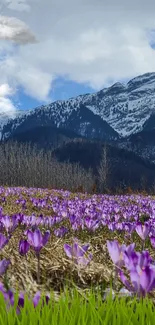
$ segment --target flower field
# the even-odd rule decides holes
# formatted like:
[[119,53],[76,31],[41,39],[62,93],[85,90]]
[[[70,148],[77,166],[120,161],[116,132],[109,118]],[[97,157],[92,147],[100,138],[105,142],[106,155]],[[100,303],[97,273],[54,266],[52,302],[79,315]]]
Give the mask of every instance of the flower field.
[[75,286],[81,295],[86,294],[92,287],[95,293],[99,288],[104,301],[106,290],[112,285],[115,294],[120,294],[126,293],[130,296],[146,297],[147,293],[154,302],[155,276],[155,200],[152,196],[132,195],[121,196],[99,195],[91,195],[58,190],[48,190],[29,188],[0,188],[0,289],[7,303],[14,305],[14,294],[19,291],[19,300],[17,312],[24,306],[24,294],[27,293],[36,307],[40,299],[40,293],[45,293],[47,304],[50,299],[50,291],[54,290],[55,298],[57,302],[61,296],[65,295],[65,289],[67,285],[71,288]]

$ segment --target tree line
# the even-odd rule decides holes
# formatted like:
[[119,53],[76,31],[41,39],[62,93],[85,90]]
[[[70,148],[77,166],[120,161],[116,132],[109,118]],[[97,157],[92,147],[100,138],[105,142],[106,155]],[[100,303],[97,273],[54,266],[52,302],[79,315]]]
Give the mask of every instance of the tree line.
[[[87,170],[82,167],[79,163],[70,163],[69,160],[64,162],[59,162],[53,154],[51,150],[44,151],[43,149],[38,149],[36,145],[18,143],[18,142],[10,141],[5,143],[0,143],[0,186],[14,186],[16,187],[20,186],[40,188],[61,189],[72,191],[86,192],[91,194],[94,193],[109,193],[110,191],[109,180],[112,167],[108,156],[108,152],[106,144],[103,146],[102,155],[98,169],[98,174],[95,176],[91,168]],[[121,184],[116,190],[116,192],[125,190],[125,184]],[[144,177],[143,179],[142,178],[144,184]]]

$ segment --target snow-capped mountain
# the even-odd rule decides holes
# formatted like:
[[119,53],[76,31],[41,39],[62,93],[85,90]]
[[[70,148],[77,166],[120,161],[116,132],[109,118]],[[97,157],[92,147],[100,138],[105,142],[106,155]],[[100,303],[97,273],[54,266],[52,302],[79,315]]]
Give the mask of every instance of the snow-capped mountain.
[[35,109],[22,116],[12,120],[9,120],[7,124],[3,126],[3,130],[1,139],[5,140],[11,137],[16,133],[25,132],[31,129],[41,126],[49,126],[55,128],[55,127],[72,131],[78,134],[88,138],[96,138],[109,141],[118,139],[119,135],[112,127],[97,114],[94,114],[88,107],[81,103],[76,103],[76,99],[74,100],[72,99],[68,101],[58,101],[50,104],[46,106],[42,106]]
[[149,73],[139,76],[131,80],[125,85],[118,82],[106,89],[104,89],[95,94],[91,95],[84,99],[84,104],[96,114],[99,114],[113,129],[119,133],[119,135],[124,137],[142,130],[144,124],[150,117],[155,111],[155,73]]
[[[98,138],[106,140],[116,140],[120,137],[126,137],[130,135],[141,131],[146,127],[147,123],[151,121],[152,117],[155,113],[155,73],[147,73],[130,80],[126,85],[119,82],[109,87],[92,94],[87,94],[75,97],[65,101],[57,101],[50,104],[41,106],[11,120],[10,120],[1,127],[2,139],[8,138],[15,132],[21,132],[37,126],[45,125],[68,129],[87,137],[94,138]],[[155,128],[155,123],[151,124],[151,128]]]
[[0,112],[0,138],[1,140],[4,124],[5,126],[8,122],[9,124],[9,121],[13,121],[17,118],[21,118],[24,114],[25,117],[25,112],[21,110],[15,110],[17,111],[7,112]]

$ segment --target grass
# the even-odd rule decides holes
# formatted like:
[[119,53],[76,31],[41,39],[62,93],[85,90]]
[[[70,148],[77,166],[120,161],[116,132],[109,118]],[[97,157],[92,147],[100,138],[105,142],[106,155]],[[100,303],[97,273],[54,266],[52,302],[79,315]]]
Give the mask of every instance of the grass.
[[30,325],[53,325],[57,324],[62,325],[114,325],[119,325],[126,324],[130,325],[143,324],[153,325],[155,311],[153,307],[153,303],[148,298],[137,300],[135,296],[132,300],[128,298],[115,298],[113,301],[110,295],[103,304],[101,293],[98,291],[97,299],[92,291],[83,297],[79,293],[75,288],[73,292],[73,297],[71,296],[70,288],[66,291],[65,300],[62,295],[58,303],[52,296],[50,303],[42,308],[42,302],[40,301],[39,305],[34,309],[32,302],[25,298],[25,306],[21,310],[20,315],[16,315],[17,295],[16,300],[15,307],[6,311],[4,299],[0,293],[0,325]]
[[[19,255],[18,248],[18,244],[24,230],[19,227],[14,231],[14,234],[8,244],[0,252],[0,259],[5,258],[11,258],[11,265],[6,273],[11,287],[19,291],[26,291],[28,294],[33,295],[39,290],[43,292],[49,292],[54,289],[55,299],[58,301],[65,292],[65,289],[68,285],[71,289],[73,282],[80,294],[90,292],[92,287],[95,293],[99,289],[102,294],[105,289],[111,285],[111,279],[114,275],[114,267],[108,253],[106,245],[106,241],[116,239],[123,243],[124,239],[124,234],[109,231],[107,227],[103,227],[93,233],[88,231],[81,231],[73,232],[68,221],[66,221],[50,229],[51,235],[50,239],[46,246],[41,251],[40,263],[41,271],[41,283],[37,284],[36,278],[37,260],[32,250],[28,254],[27,259]],[[34,207],[30,199],[31,195],[26,194],[23,189],[22,197],[27,200],[26,209],[22,208],[21,204],[17,205],[15,202],[20,196],[13,194],[11,194],[6,197],[6,202],[3,202],[4,194],[0,194],[0,206],[2,206],[4,214],[12,216],[17,213],[22,213],[29,216],[34,213],[38,217],[41,213],[45,216],[54,216],[57,214],[51,209]],[[71,244],[74,236],[78,238],[83,243],[90,243],[89,253],[90,251],[93,255],[93,259],[86,269],[82,270],[79,277],[77,268],[73,266],[71,261],[67,258],[63,249],[63,245],[67,243]],[[32,196],[38,198],[43,198],[47,197],[47,202],[51,203],[48,199],[49,193],[63,201],[62,195],[53,190],[45,190],[43,195],[36,188],[36,192]],[[69,232],[63,237],[59,238],[54,235],[54,229],[58,228],[61,224],[69,228]],[[78,193],[71,193],[68,198],[72,200],[76,197],[83,199],[92,196]],[[141,241],[138,235],[134,234],[134,240],[136,243],[136,250],[141,251]],[[122,287],[122,283],[117,279],[114,284],[115,290],[118,291]],[[149,244],[149,251],[155,259],[155,253]],[[126,245],[131,243],[134,241],[126,241]],[[4,277],[0,277],[0,281],[3,281]],[[41,226],[40,229],[44,230]]]

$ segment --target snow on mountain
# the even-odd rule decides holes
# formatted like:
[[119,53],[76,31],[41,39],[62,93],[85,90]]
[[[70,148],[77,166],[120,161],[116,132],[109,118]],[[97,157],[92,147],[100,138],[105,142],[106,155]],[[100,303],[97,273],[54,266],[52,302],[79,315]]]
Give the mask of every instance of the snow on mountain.
[[23,115],[25,115],[25,112],[21,110],[16,110],[18,111],[15,111],[11,113],[9,111],[8,115],[7,112],[0,112],[0,139],[2,134],[3,128],[4,124],[5,125],[11,121],[18,117],[20,118]]
[[[119,82],[116,83],[110,87],[101,90],[95,93],[82,95],[67,100],[57,101],[47,105],[43,105],[25,113],[23,112],[21,117],[18,113],[15,119],[6,121],[8,123],[3,123],[0,115],[0,129],[3,139],[8,137],[13,132],[18,129],[20,130],[26,127],[26,123],[33,127],[33,123],[38,125],[49,124],[49,119],[54,126],[70,128],[74,124],[74,129],[77,133],[76,125],[76,121],[78,130],[82,135],[86,135],[88,128],[92,128],[91,134],[96,136],[97,123],[100,123],[100,134],[103,127],[106,131],[112,133],[114,129],[121,137],[125,137],[143,130],[143,127],[146,121],[150,119],[152,114],[155,114],[155,73],[147,73],[130,80],[126,85]],[[93,115],[96,122],[93,125]],[[102,126],[101,119],[104,123]],[[91,117],[89,112],[92,112]]]
[[[150,118],[151,114],[155,113],[155,73],[149,73],[139,76],[131,80],[125,85],[117,83],[110,87],[102,90],[94,95],[94,98],[88,98],[84,100],[86,105],[96,114],[98,114],[116,131],[122,136],[124,137],[137,132],[141,131],[145,122]],[[95,105],[92,105],[92,101],[93,101]]]

